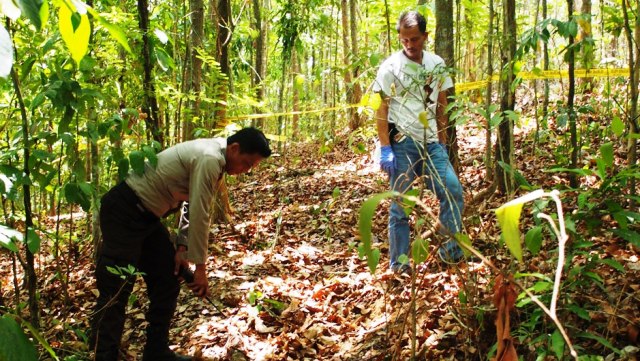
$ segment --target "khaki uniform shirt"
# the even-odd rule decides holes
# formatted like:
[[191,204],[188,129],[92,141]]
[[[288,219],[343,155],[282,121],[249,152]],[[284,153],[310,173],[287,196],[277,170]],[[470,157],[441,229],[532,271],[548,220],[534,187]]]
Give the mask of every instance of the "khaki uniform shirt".
[[197,264],[202,264],[206,263],[210,216],[217,183],[222,179],[226,163],[225,155],[226,149],[226,139],[222,138],[192,140],[177,144],[159,153],[156,168],[146,163],[144,172],[141,176],[134,173],[129,174],[126,181],[140,199],[145,208],[159,217],[163,217],[171,210],[180,206],[181,202],[189,202],[189,230],[187,238],[188,254],[188,259]]

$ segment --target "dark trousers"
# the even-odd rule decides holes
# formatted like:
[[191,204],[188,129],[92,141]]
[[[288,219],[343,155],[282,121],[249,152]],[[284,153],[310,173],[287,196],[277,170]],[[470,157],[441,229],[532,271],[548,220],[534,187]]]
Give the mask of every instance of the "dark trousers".
[[167,348],[170,323],[176,307],[179,290],[179,283],[174,273],[174,261],[175,251],[166,228],[162,225],[159,218],[145,210],[135,193],[123,182],[113,188],[103,197],[100,212],[100,224],[103,237],[103,243],[98,255],[95,275],[99,292],[97,303],[91,322],[91,346],[96,352],[95,360],[106,361],[114,361],[118,359],[121,337],[124,329],[126,307],[136,278],[123,272],[124,277],[111,273],[109,269],[127,268],[130,264],[135,267],[137,272],[142,272],[147,288],[150,303],[146,318],[148,325],[146,350],[161,350]]

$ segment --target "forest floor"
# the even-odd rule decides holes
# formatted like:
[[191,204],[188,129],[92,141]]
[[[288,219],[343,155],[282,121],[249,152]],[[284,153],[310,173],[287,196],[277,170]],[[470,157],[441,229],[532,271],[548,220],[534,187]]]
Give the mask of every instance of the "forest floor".
[[[346,136],[323,155],[318,145],[301,144],[290,147],[247,175],[228,181],[234,215],[230,223],[212,227],[208,268],[213,301],[224,314],[202,299],[195,298],[184,286],[170,335],[176,350],[210,360],[408,360],[414,352],[421,360],[484,360],[495,353],[496,331],[494,323],[497,310],[493,303],[495,272],[476,258],[454,266],[443,264],[432,255],[416,269],[413,290],[411,277],[398,277],[388,271],[386,224],[389,202],[384,200],[374,216],[375,247],[381,250],[380,264],[374,275],[369,272],[366,261],[359,259],[357,249],[359,208],[372,194],[387,191],[387,180],[372,158],[373,140],[366,141],[366,153],[356,153]],[[637,345],[640,322],[640,263],[637,249],[604,231],[616,223],[602,214],[602,229],[587,233],[585,224],[575,223],[580,240],[591,244],[570,253],[560,300],[560,319],[579,354],[624,359],[623,348],[632,353]],[[84,335],[95,298],[91,246],[69,253],[69,301],[66,305],[49,251],[38,255],[45,337],[59,355],[87,355]],[[474,245],[505,274],[528,273],[538,278],[521,277],[518,281],[536,291],[547,305],[557,257],[557,242],[546,232],[541,252],[535,255],[526,253],[524,264],[516,262],[499,240],[500,232],[494,210],[509,199],[497,194],[465,209],[465,228]],[[510,326],[518,354],[525,360],[552,359],[562,342],[555,338],[553,323],[537,307],[519,298]],[[548,190],[568,182],[561,175],[543,172],[544,167],[554,163],[555,141],[548,141],[540,148],[521,132],[515,141],[518,166],[529,183]],[[482,159],[484,132],[469,126],[459,134],[461,169],[460,176],[467,202],[488,186]],[[144,342],[146,296],[142,280],[137,281],[123,340],[127,360],[139,360]],[[0,256],[3,298],[10,301],[14,295],[10,258]],[[577,193],[562,193],[565,212],[570,215],[576,207]],[[526,206],[522,219],[523,233],[535,223]],[[437,200],[427,191],[423,198],[437,213]],[[592,257],[616,261],[593,264]],[[436,250],[437,239],[432,240],[431,250]],[[411,309],[415,299],[415,317]]]

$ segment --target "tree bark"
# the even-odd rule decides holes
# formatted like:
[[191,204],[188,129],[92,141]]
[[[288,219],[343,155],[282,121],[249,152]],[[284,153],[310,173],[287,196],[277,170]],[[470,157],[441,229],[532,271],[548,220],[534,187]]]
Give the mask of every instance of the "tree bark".
[[[583,17],[583,22],[580,31],[580,35],[581,41],[592,38],[592,20],[591,16],[592,6],[592,0],[582,0],[581,12]],[[581,48],[582,56],[582,67],[585,69],[589,69],[593,68],[595,57],[593,46],[589,45],[585,43]],[[588,93],[592,92],[593,84],[593,77],[582,78],[582,91]]]
[[158,104],[155,92],[155,83],[152,76],[153,70],[153,63],[151,60],[151,45],[149,35],[149,17],[148,0],[138,0],[137,4],[139,19],[139,27],[142,33],[143,47],[142,47],[143,73],[143,100],[142,113],[146,115],[146,123],[153,139],[163,145],[163,135],[160,128]]
[[[454,40],[453,4],[453,0],[436,0],[435,4],[436,8],[435,16],[436,20],[435,49],[435,53],[443,58],[447,67],[451,68],[455,68]],[[457,134],[456,132],[455,123],[450,120],[447,129],[447,134],[449,149],[449,158],[455,170],[459,173],[460,167],[460,163],[458,155]],[[455,75],[451,74],[453,80],[454,86],[446,91],[448,99],[452,100],[455,94]]]
[[501,52],[503,73],[501,83],[501,110],[503,119],[499,125],[496,149],[496,159],[498,162],[496,168],[496,173],[498,185],[498,189],[505,194],[511,194],[514,190],[514,182],[513,169],[510,170],[500,165],[500,161],[507,166],[513,168],[513,122],[508,118],[508,113],[514,109],[515,99],[515,92],[510,89],[514,79],[513,65],[516,49],[516,35],[515,0],[503,0],[503,28]]
[[[574,110],[575,86],[575,52],[573,47],[575,40],[573,36],[569,34],[568,49],[567,47],[568,65],[569,87],[567,98],[567,109],[569,117],[570,139],[572,149],[571,152],[571,168],[576,169],[578,168],[578,154],[579,150],[578,143],[577,126],[576,115]],[[570,185],[573,189],[578,187],[578,175],[572,172],[569,175]],[[573,18],[573,8],[574,4],[573,0],[567,0],[568,12],[568,21],[575,21]]]
[[[34,259],[34,255],[28,247],[26,247],[26,261],[24,265],[26,277],[26,282],[29,296],[28,303],[30,314],[30,322],[37,330],[40,326],[40,319],[37,292],[37,276],[35,272]],[[23,146],[24,168],[23,170],[25,179],[29,179],[31,174],[29,161],[30,157],[30,153],[29,122],[25,105],[20,87],[19,79],[15,66],[11,70],[12,83],[19,105],[22,121],[22,125],[24,148]],[[28,239],[29,231],[33,229],[33,218],[31,206],[31,188],[27,181],[23,186],[23,197],[25,216],[25,231],[24,240],[28,245]]]
[[[630,134],[637,134],[639,130],[638,121],[638,112],[637,108],[638,102],[638,90],[637,86],[638,82],[640,68],[638,65],[640,61],[640,50],[637,46],[640,36],[640,17],[636,16],[635,33],[632,33],[629,14],[629,9],[626,1],[622,1],[622,9],[624,21],[624,28],[629,50],[628,60],[629,68],[629,98],[627,114],[628,114],[628,124]],[[637,140],[633,137],[629,137],[627,145],[627,162],[629,167],[633,167],[637,162]],[[635,179],[631,179],[629,186],[631,196],[636,195],[636,184]],[[636,1],[636,8],[640,11],[640,1]]]
[[[253,0],[254,28],[258,30],[259,34],[254,43],[255,47],[255,71],[252,78],[252,84],[255,90],[256,101],[261,104],[265,97],[265,90],[263,82],[266,72],[265,60],[266,54],[266,34],[268,22],[263,22],[262,17],[262,0]],[[254,126],[258,126],[260,128],[264,128],[264,118],[259,118],[254,120]],[[254,113],[261,113],[262,109],[258,107],[254,107]]]
[[[362,97],[362,88],[358,79],[360,74],[360,70],[357,59],[359,59],[358,38],[357,4],[357,0],[349,0],[350,10],[350,24],[351,46],[351,52],[353,61],[356,65],[351,69],[352,73],[353,88],[352,99],[350,100],[350,104],[359,104]],[[360,128],[364,123],[364,118],[357,112],[355,108],[351,108],[352,118],[353,123],[349,126],[353,130]]]
[[189,41],[187,45],[188,62],[186,72],[187,76],[185,80],[187,84],[185,91],[188,94],[192,94],[196,95],[194,99],[189,99],[189,113],[183,123],[183,139],[187,140],[193,138],[193,131],[196,126],[195,122],[200,118],[200,97],[202,77],[202,67],[203,63],[197,51],[202,49],[204,34],[204,0],[190,0],[190,8],[191,30],[189,34]]
[[486,143],[485,152],[485,156],[486,176],[487,180],[492,181],[494,180],[494,173],[493,171],[495,166],[492,155],[493,148],[492,143],[492,134],[491,115],[490,108],[492,104],[493,83],[491,80],[494,71],[493,64],[494,61],[493,56],[493,42],[494,34],[493,30],[494,22],[494,0],[489,0],[489,23],[487,35],[487,76],[489,80],[487,84],[485,99],[485,109],[487,113],[485,139]]
[[[230,70],[229,53],[229,46],[232,34],[232,30],[231,7],[230,0],[218,0],[218,16],[217,27],[218,31],[216,43],[216,58],[220,65],[221,72],[227,76],[227,85],[231,84],[232,78]],[[227,91],[225,91],[220,93],[221,101],[216,111],[216,120],[225,122],[226,114],[226,109]]]

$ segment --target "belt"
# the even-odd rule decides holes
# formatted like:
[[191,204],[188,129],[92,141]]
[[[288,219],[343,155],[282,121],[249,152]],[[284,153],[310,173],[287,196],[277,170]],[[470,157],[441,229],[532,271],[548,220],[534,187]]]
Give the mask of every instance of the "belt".
[[143,204],[139,198],[132,189],[126,182],[123,181],[114,187],[115,191],[121,194],[125,201],[129,203],[134,205],[141,215],[149,219],[160,219],[154,213],[149,211]]

